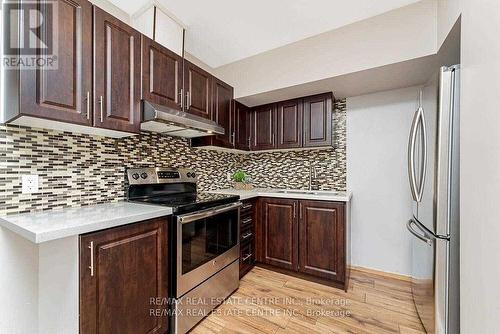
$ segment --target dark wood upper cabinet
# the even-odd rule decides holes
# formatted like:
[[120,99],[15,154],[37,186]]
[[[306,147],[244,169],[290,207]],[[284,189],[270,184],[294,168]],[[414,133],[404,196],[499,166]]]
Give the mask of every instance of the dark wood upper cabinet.
[[223,135],[217,135],[193,138],[192,137],[191,144],[193,147],[204,146],[215,146],[229,148],[235,148],[235,119],[233,93],[233,87],[216,78],[212,78],[211,81],[213,85],[211,93],[211,100],[213,103],[211,114],[211,119],[219,125],[223,127],[225,132]]
[[80,237],[80,334],[107,333],[135,333],[139,334],[154,333],[162,334],[168,332],[168,319],[166,315],[153,316],[149,313],[151,309],[164,309],[169,305],[157,305],[151,304],[151,298],[167,298],[168,277],[167,258],[167,218],[161,218],[87,234]]
[[[91,113],[92,107],[92,7],[91,3],[85,0],[59,0],[58,5],[58,10],[53,13],[57,15],[58,47],[57,69],[50,68],[46,69],[20,71],[21,90],[20,99],[20,114],[85,125],[92,125]],[[40,6],[44,18],[50,16],[46,11],[46,7]]]
[[250,150],[250,109],[246,106],[236,101],[233,101],[234,120],[235,136],[235,148],[242,150]]
[[332,124],[333,102],[333,96],[330,92],[326,94],[324,94],[308,97],[303,99],[304,126],[303,125],[304,137],[303,136],[304,143],[303,147],[309,147],[328,146],[332,145]]
[[298,148],[302,147],[303,119],[302,100],[297,99],[277,103],[277,134],[276,132],[277,139],[276,148]]
[[345,269],[345,256],[344,251],[345,247],[344,232],[345,234],[344,209],[344,204],[335,202],[313,201],[300,201],[299,245],[299,271],[305,273],[332,280],[343,281],[343,276]]
[[[284,101],[273,104],[269,104],[248,108],[237,102],[233,102],[233,110],[232,127],[235,138],[229,138],[230,146],[227,138],[219,144],[215,141],[209,141],[211,145],[235,148],[242,150],[261,150],[284,149],[331,146],[333,142],[333,93],[326,93],[318,95]],[[208,145],[206,140],[196,140],[196,143],[203,142],[197,146]],[[226,127],[226,123],[219,122],[222,126]]]
[[212,120],[224,128],[224,135],[216,135],[215,138],[219,143],[219,145],[226,147],[234,147],[235,141],[234,114],[232,111],[233,87],[214,77],[213,82],[213,97]]
[[262,238],[260,245],[262,249],[259,255],[262,262],[281,268],[291,270],[296,270],[298,262],[298,237],[297,214],[297,200],[264,198],[261,204],[261,218],[258,237]]
[[143,88],[142,97],[146,100],[178,110],[182,110],[181,99],[181,91],[183,83],[183,74],[182,70],[183,66],[182,57],[164,47],[145,36],[142,36],[142,76]]
[[192,114],[207,118],[211,118],[212,76],[207,72],[197,66],[186,60],[184,60],[184,78],[185,100],[185,111]]
[[94,126],[115,130],[136,133],[140,132],[141,65],[141,34],[121,21],[97,7],[94,6],[94,97],[95,101],[94,108]]
[[251,150],[263,150],[275,148],[275,135],[276,113],[276,107],[274,103],[253,108],[251,114]]

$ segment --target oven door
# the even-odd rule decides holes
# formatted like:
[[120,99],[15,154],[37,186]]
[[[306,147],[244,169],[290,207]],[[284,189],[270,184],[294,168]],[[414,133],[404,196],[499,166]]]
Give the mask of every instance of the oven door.
[[176,297],[179,298],[187,292],[194,288],[219,271],[239,258],[239,214],[241,203],[238,202],[188,214],[177,216],[176,265]]

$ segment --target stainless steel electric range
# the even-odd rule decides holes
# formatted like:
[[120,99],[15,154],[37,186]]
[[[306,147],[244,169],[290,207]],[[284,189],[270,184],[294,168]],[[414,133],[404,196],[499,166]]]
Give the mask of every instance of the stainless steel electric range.
[[227,297],[239,287],[239,213],[240,207],[239,196],[203,193],[197,192],[197,177],[194,171],[186,169],[154,168],[133,168],[127,170],[128,181],[127,198],[131,201],[171,207],[173,211],[173,217],[169,231],[170,269],[171,273],[169,295],[173,301],[172,310],[172,333],[186,333],[208,314]]

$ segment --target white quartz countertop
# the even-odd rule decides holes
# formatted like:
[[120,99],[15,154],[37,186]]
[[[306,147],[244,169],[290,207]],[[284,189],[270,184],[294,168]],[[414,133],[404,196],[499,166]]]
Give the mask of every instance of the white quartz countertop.
[[53,240],[109,228],[124,225],[158,217],[167,216],[172,214],[172,209],[166,207],[125,202],[117,202],[115,203],[101,204],[75,208],[68,208],[50,211],[27,213],[16,215],[0,217],[0,226],[8,229],[35,243],[41,243]]
[[352,196],[351,192],[322,191],[292,190],[294,189],[270,189],[258,188],[250,190],[239,190],[230,188],[232,189],[226,189],[211,191],[209,192],[213,193],[239,195],[241,200],[259,197],[292,198],[293,199],[318,200],[344,202],[349,202]]

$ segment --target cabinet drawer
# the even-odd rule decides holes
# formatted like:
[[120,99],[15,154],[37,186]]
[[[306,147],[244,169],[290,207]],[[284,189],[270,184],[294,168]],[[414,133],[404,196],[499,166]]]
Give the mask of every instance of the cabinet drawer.
[[244,216],[241,216],[240,220],[240,224],[241,228],[243,228],[247,226],[253,226],[253,220],[252,215],[248,215]]
[[251,215],[253,207],[253,203],[251,202],[242,202],[241,211],[241,216],[247,215]]
[[251,270],[254,264],[255,260],[255,255],[253,249],[253,244],[252,242],[248,242],[243,244],[242,243],[240,250],[240,278],[246,274],[247,272]]
[[253,229],[251,227],[240,231],[240,242],[242,243],[253,239],[254,237]]

